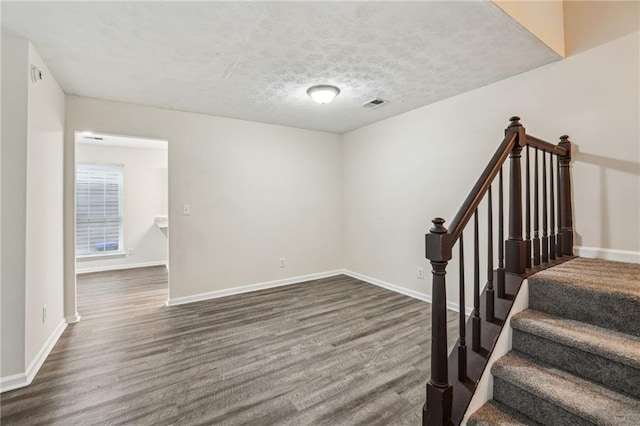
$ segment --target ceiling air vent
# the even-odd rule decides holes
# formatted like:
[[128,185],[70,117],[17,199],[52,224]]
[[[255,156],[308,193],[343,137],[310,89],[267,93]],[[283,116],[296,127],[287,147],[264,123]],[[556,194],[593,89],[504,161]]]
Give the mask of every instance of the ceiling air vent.
[[376,98],[362,105],[363,108],[370,109],[377,108],[388,103],[389,101],[380,98]]

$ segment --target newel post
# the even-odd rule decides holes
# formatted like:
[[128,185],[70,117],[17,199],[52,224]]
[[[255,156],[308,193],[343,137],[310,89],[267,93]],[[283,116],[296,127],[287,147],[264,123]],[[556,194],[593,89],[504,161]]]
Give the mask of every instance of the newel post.
[[522,201],[522,178],[521,155],[522,148],[526,145],[526,136],[524,127],[519,123],[520,117],[511,117],[511,122],[504,134],[517,132],[518,136],[509,156],[510,161],[509,188],[509,215],[508,238],[505,244],[505,268],[507,272],[518,274],[523,274],[526,269],[526,244],[523,238]]
[[559,146],[567,149],[567,156],[559,156],[559,174],[558,179],[559,183],[560,219],[560,227],[562,250],[562,255],[573,255],[573,235],[572,214],[571,191],[570,165],[571,159],[571,143],[566,135],[560,136]]
[[448,381],[447,315],[446,304],[446,282],[445,277],[447,264],[451,257],[452,246],[451,241],[451,236],[444,225],[445,220],[441,218],[435,218],[430,233],[425,236],[426,242],[426,257],[430,260],[432,267],[432,312],[431,335],[431,374],[430,379],[426,386],[426,402],[423,408],[423,426],[434,426],[451,425],[453,387]]

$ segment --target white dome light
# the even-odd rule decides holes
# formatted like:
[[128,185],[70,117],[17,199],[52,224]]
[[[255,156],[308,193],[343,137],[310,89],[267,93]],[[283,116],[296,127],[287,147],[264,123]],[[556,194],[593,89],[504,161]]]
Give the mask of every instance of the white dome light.
[[316,102],[320,104],[326,104],[332,101],[340,92],[340,91],[337,87],[329,85],[318,85],[312,87],[307,90],[307,94]]

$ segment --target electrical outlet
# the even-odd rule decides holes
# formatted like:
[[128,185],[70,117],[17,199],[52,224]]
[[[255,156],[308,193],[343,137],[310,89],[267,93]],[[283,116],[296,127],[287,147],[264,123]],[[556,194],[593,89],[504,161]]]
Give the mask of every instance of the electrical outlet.
[[280,262],[279,264],[280,268],[284,268],[286,266],[285,259],[286,258],[280,258]]
[[128,251],[128,255],[132,255],[134,254],[134,250],[133,248],[129,248]]
[[418,268],[417,277],[419,279],[424,279],[424,268],[420,267]]
[[42,322],[45,323],[47,318],[47,307],[45,304],[42,308]]

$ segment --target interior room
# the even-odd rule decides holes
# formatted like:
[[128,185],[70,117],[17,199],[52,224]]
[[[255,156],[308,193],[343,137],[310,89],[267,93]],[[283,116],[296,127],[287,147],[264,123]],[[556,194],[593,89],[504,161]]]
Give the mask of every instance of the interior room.
[[[167,214],[168,192],[167,142],[154,140],[81,132],[76,135],[76,273],[82,273],[150,266],[166,265],[168,261],[168,218]],[[104,220],[96,222],[95,231],[83,223],[94,224],[90,220],[95,213],[102,219],[105,209],[112,209],[109,213],[109,222],[103,226]]]
[[623,1],[480,1],[456,2],[2,2],[0,198],[0,417],[2,424],[519,425],[640,424],[640,94],[640,3]]
[[[165,292],[165,299],[168,299],[168,281],[165,274],[168,263],[168,186],[167,141],[101,134],[90,132],[76,132],[75,157],[76,179],[75,183],[76,205],[75,219],[76,255],[76,292],[87,292],[86,303],[100,303],[105,301],[106,296],[90,296],[95,287],[88,284],[98,280],[109,294],[122,278],[104,283],[108,275],[103,272],[156,267],[152,269],[165,276],[155,290]],[[78,306],[78,316],[82,317],[83,306]]]

